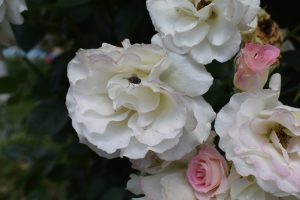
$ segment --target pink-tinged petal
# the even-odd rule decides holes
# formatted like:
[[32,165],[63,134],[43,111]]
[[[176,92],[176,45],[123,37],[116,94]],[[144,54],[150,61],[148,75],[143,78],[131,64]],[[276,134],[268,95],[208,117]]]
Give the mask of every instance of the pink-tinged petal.
[[237,60],[237,70],[235,75],[234,82],[235,87],[243,91],[257,92],[263,89],[263,87],[267,81],[270,68],[270,66],[274,64],[280,54],[280,50],[276,47],[271,45],[261,45],[253,43],[247,43],[244,49],[242,49]]
[[[297,131],[298,121],[297,122],[298,115],[294,113],[299,109],[282,105],[278,100],[280,81],[280,76],[275,75],[269,84],[271,89],[266,89],[254,94],[244,92],[233,96],[229,104],[225,106],[218,114],[215,125],[217,134],[220,136],[220,146],[226,154],[226,158],[234,163],[233,164],[240,176],[253,176],[258,185],[265,191],[277,197],[285,198],[291,195],[298,199],[300,198],[300,170],[298,138]],[[246,99],[240,99],[239,103],[233,106],[232,101],[243,95]],[[236,195],[245,189],[234,187]],[[253,200],[254,195],[247,192]]]
[[293,113],[286,108],[284,107],[274,110],[276,111],[274,112],[273,112],[270,118],[272,120],[280,124],[284,127],[290,131],[291,136],[300,136],[300,126],[296,126],[295,123],[296,118],[294,113],[300,112],[297,108],[297,111],[296,109],[294,110],[295,112]]
[[275,63],[277,58],[280,54],[280,49],[275,46],[267,44],[265,45],[263,45],[259,50],[257,54],[257,58],[261,57],[262,59],[270,61],[267,63],[270,65],[274,64],[274,61]]
[[295,153],[299,156],[297,157],[300,157],[300,138],[298,137],[290,141],[287,147],[288,154],[289,153]]
[[256,73],[246,68],[239,68],[235,75],[234,79],[234,83],[235,87],[243,91],[256,92],[257,92],[263,89],[263,87],[267,81],[268,77],[269,71],[268,69],[262,70]]
[[[214,196],[216,191],[219,193],[223,192],[227,186],[227,181],[228,169],[227,164],[225,160],[215,148],[205,145],[200,149],[198,154],[190,161],[187,172],[187,177],[188,181],[194,190],[198,199],[208,199]],[[219,191],[220,185],[221,187]]]
[[276,62],[277,58],[280,54],[280,50],[276,47],[271,45],[263,45],[252,43],[247,43],[245,47],[242,51],[242,61],[243,59],[248,68],[256,72],[264,69],[267,68]]

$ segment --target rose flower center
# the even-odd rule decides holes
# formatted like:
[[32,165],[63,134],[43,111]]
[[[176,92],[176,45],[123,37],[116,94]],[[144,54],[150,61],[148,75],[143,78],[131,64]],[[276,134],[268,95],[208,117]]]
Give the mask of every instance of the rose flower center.
[[284,148],[286,149],[288,145],[291,138],[291,136],[290,136],[285,132],[285,128],[281,126],[277,127],[279,128],[274,129],[275,132],[278,138],[280,143],[283,147]]
[[202,0],[196,5],[196,9],[199,11],[200,10],[211,3],[211,1],[207,0]]

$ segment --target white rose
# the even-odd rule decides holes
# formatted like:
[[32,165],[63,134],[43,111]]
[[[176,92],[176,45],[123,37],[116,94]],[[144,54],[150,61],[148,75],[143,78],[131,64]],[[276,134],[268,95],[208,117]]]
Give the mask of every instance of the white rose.
[[284,197],[276,197],[266,192],[260,188],[257,184],[255,180],[252,176],[246,177],[242,177],[236,172],[234,167],[232,167],[228,179],[228,183],[230,187],[226,193],[222,195],[218,195],[216,199],[219,200],[296,200],[297,198],[292,196]]
[[27,7],[25,1],[26,0],[0,0],[0,22],[6,20],[11,23],[16,24],[22,24],[23,22],[23,18],[21,14],[20,13],[27,9]]
[[224,62],[232,58],[239,49],[241,38],[240,32],[250,30],[255,26],[256,16],[260,8],[260,0],[147,0],[147,6],[153,23],[159,34],[152,40],[157,43],[158,37],[161,41],[161,44],[166,47],[170,51],[185,55],[199,63],[206,64],[210,63],[215,59],[221,62]]
[[106,157],[125,156],[132,159],[144,158],[147,152],[155,152],[159,158],[166,160],[180,159],[208,138],[211,127],[215,114],[210,106],[200,95],[206,92],[214,80],[202,65],[201,68],[183,57],[177,56],[172,59],[177,61],[171,63],[165,51],[160,46],[139,44],[131,45],[124,41],[125,48],[120,48],[107,44],[98,49],[80,50],[69,64],[68,69],[68,75],[70,82],[70,86],[67,96],[67,106],[73,125],[81,141],[89,146],[99,154]]
[[9,23],[18,24],[22,24],[23,22],[23,18],[21,14],[20,13],[28,9],[26,5],[25,0],[0,0],[0,44],[2,44],[6,46],[13,44],[15,39]]
[[185,200],[183,199],[190,200],[197,200],[197,199],[192,188],[187,181],[186,174],[185,170],[175,170],[177,171],[162,173],[158,174],[149,176],[139,176],[132,174],[127,184],[127,189],[137,195],[142,194],[146,197],[136,198],[136,200]]
[[218,113],[215,124],[216,133],[220,136],[220,141],[219,145],[222,150],[226,152],[226,159],[232,161],[238,173],[243,176],[253,175],[261,188],[275,196],[282,197],[292,195],[300,199],[300,109],[282,105],[278,100],[280,84],[280,76],[277,74],[272,77],[270,84],[270,88],[254,94],[248,93],[242,93],[233,95],[229,103]]

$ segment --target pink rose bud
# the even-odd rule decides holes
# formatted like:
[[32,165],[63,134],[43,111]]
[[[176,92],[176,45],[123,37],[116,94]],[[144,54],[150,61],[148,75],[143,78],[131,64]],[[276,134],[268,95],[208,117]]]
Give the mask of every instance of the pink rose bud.
[[216,195],[224,193],[228,187],[227,181],[228,171],[228,167],[226,161],[222,155],[213,147],[207,146],[206,145],[201,148],[199,152],[190,162],[188,167],[187,174],[188,181],[194,190],[196,195],[197,199],[202,200],[208,200],[212,198]]
[[256,91],[262,90],[268,78],[270,66],[274,64],[280,54],[280,50],[276,47],[271,45],[263,45],[251,43],[247,43],[244,49],[242,49],[239,57],[237,60],[237,71],[234,78],[234,83],[235,87],[243,91],[258,92]]

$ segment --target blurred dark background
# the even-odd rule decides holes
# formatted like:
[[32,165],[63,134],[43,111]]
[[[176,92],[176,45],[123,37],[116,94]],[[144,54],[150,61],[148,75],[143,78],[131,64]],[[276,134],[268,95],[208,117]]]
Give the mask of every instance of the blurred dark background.
[[[131,198],[131,194],[124,189],[130,173],[134,172],[131,168],[130,162],[126,158],[108,160],[100,157],[84,145],[79,144],[76,134],[71,125],[65,105],[65,98],[68,87],[68,80],[66,74],[67,64],[79,48],[98,48],[104,42],[120,46],[122,39],[129,38],[134,43],[149,43],[155,32],[145,6],[145,0],[26,0],[29,10],[23,13],[25,21],[22,25],[13,26],[19,49],[15,47],[4,51],[7,64],[7,74],[0,78],[0,94],[8,96],[8,100],[0,103],[0,199],[24,199],[33,200],[56,199],[60,200],[71,199],[125,200]],[[282,94],[281,99],[286,104],[299,107],[300,87],[300,54],[299,50],[300,14],[299,2],[293,0],[285,1],[271,1],[263,0],[262,5],[288,34],[285,40],[291,41],[295,48],[282,54],[281,65],[275,71],[281,73],[283,78]],[[211,103],[216,111],[226,104],[233,92],[232,80],[233,74],[233,63],[229,62],[222,64],[214,62],[206,68],[215,76],[214,85],[205,96],[206,100]]]

